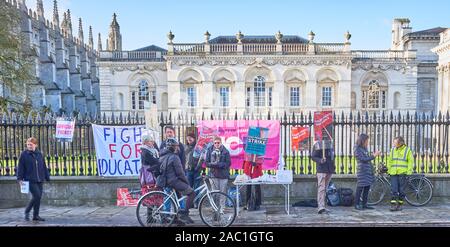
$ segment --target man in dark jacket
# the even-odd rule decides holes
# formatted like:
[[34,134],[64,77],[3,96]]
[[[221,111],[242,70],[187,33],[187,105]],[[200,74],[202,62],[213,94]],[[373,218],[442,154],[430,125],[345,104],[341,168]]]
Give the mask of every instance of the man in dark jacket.
[[43,185],[44,181],[50,181],[50,175],[43,156],[41,152],[37,148],[38,143],[37,139],[32,137],[27,140],[27,150],[23,151],[19,159],[17,179],[21,185],[25,181],[29,181],[29,190],[32,194],[32,198],[25,210],[25,220],[28,221],[30,220],[30,212],[33,207],[33,221],[46,221],[39,216],[39,212],[41,200],[43,192]]
[[[164,149],[165,149],[167,145],[167,141],[169,138],[173,138],[176,139],[176,135],[175,128],[172,126],[167,126],[165,129],[165,136],[166,140],[164,140],[161,144],[159,149],[161,153]],[[184,165],[186,161],[185,158],[185,153],[184,146],[183,144],[179,142],[179,150],[178,155],[182,164]]]
[[[230,175],[231,158],[228,150],[222,145],[222,141],[220,137],[215,137],[214,140],[213,146],[209,147],[206,156],[206,166],[210,169],[209,173],[212,181],[214,190],[218,190],[226,194],[227,192],[227,187]],[[225,201],[222,201],[218,203],[224,208]]]
[[330,142],[323,142],[317,141],[313,147],[312,158],[317,164],[316,168],[318,181],[318,191],[317,195],[318,207],[318,213],[321,214],[330,212],[326,208],[326,190],[331,180],[332,174],[336,173],[335,172],[334,155],[334,150]]
[[186,223],[191,223],[195,222],[189,217],[189,210],[195,197],[194,190],[190,186],[186,177],[184,169],[180,159],[178,155],[179,149],[179,144],[177,140],[173,138],[166,139],[166,148],[161,152],[160,163],[160,175],[157,179],[157,187],[164,188],[168,187],[176,190],[178,194],[186,195],[188,196],[185,210],[180,211],[180,220]]
[[190,185],[194,190],[200,186],[201,178],[202,160],[201,162],[200,157],[194,157],[194,152],[196,144],[196,141],[195,134],[191,133],[187,135],[187,143],[185,151],[186,156],[185,160],[186,160],[185,168],[188,180]]

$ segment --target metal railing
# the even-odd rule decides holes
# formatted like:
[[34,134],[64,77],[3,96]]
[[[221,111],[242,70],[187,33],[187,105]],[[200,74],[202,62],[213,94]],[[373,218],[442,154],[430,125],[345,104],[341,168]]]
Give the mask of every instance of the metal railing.
[[[393,139],[397,136],[404,136],[407,145],[413,150],[414,162],[414,171],[418,173],[449,173],[449,138],[450,117],[448,113],[428,114],[361,113],[335,114],[334,129],[334,141],[336,172],[340,174],[356,174],[356,161],[352,151],[359,133],[367,133],[370,137],[369,153],[378,149],[382,154],[375,162],[386,162],[391,148]],[[54,137],[56,124],[54,115],[27,117],[3,112],[0,116],[0,176],[15,176],[20,154],[26,148],[25,144],[27,137],[34,136],[39,140],[39,147],[51,169],[51,176],[97,176],[95,149],[91,124],[110,125],[145,125],[144,115],[140,113],[121,114],[108,116],[104,115],[93,118],[81,116],[77,120],[73,142],[64,144],[57,142]],[[280,122],[280,153],[288,169],[299,175],[316,173],[316,165],[311,158],[309,149],[295,153],[291,148],[291,126],[302,126],[309,127],[313,131],[313,113],[293,113],[292,115],[274,116],[270,114],[246,115],[240,116],[236,113],[226,114],[193,117],[188,114],[175,116],[161,114],[160,119],[161,132],[166,126],[171,125],[175,127],[178,137],[183,143],[188,133],[194,132],[199,120],[239,120],[243,119],[274,120]],[[313,132],[307,141],[310,147],[313,143]]]

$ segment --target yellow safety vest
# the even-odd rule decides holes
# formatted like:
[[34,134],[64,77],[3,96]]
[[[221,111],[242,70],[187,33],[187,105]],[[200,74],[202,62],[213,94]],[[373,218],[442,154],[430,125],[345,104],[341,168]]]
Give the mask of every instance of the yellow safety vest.
[[391,175],[411,175],[413,172],[414,160],[411,149],[405,145],[401,146],[403,147],[397,148],[393,148],[388,158],[387,166],[388,168],[388,174]]

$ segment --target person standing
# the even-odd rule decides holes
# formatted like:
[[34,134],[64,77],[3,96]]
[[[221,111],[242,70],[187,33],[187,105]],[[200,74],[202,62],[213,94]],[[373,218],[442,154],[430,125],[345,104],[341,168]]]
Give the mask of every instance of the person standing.
[[325,142],[317,141],[314,145],[312,155],[311,157],[317,165],[318,190],[317,194],[318,208],[318,213],[321,214],[330,212],[326,207],[326,190],[331,180],[332,174],[336,173],[335,172],[334,155],[334,150],[331,144]]
[[[220,137],[215,137],[213,144],[208,150],[206,156],[206,165],[210,170],[209,174],[212,179],[213,185],[213,190],[218,190],[226,194],[227,194],[227,187],[230,176],[231,157],[229,151],[222,145],[222,141]],[[225,200],[218,203],[224,208]]]
[[374,168],[372,162],[375,158],[381,154],[380,152],[375,152],[373,156],[368,154],[369,136],[365,134],[361,134],[356,141],[356,145],[354,149],[354,154],[356,158],[357,162],[357,186],[355,200],[355,209],[359,210],[370,209],[375,209],[368,205],[368,195],[370,188],[373,183],[375,179],[373,170]]
[[406,145],[403,137],[399,136],[394,139],[393,144],[394,147],[391,151],[388,157],[387,167],[391,182],[391,190],[392,194],[390,211],[401,211],[405,196],[404,189],[408,178],[413,172],[414,160],[412,152],[410,148]]
[[[174,127],[172,126],[166,126],[165,129],[165,139],[161,144],[159,149],[161,153],[166,148],[168,139],[172,138],[176,139],[176,132]],[[179,150],[178,155],[182,163],[183,166],[183,168],[186,162],[185,159],[185,150],[184,146],[181,142],[177,142],[179,143]]]
[[198,188],[200,185],[201,179],[201,175],[202,163],[200,159],[200,157],[194,157],[194,151],[197,143],[196,140],[195,134],[191,133],[190,132],[187,136],[186,141],[187,139],[187,144],[185,150],[186,157],[185,158],[186,162],[185,167],[187,178],[190,185],[194,190]]
[[43,156],[41,152],[37,148],[38,144],[38,140],[34,137],[30,137],[26,143],[27,149],[21,153],[18,166],[17,179],[21,185],[25,181],[29,182],[29,190],[32,195],[32,197],[28,205],[25,210],[25,220],[30,222],[30,214],[32,208],[33,210],[33,221],[46,221],[42,218],[39,215],[41,200],[43,193],[43,184],[45,181],[50,182],[50,175]]
[[141,155],[141,162],[142,166],[140,172],[141,186],[151,185],[150,186],[154,185],[156,178],[160,175],[159,151],[153,137],[147,134],[142,136],[142,146],[140,147]]

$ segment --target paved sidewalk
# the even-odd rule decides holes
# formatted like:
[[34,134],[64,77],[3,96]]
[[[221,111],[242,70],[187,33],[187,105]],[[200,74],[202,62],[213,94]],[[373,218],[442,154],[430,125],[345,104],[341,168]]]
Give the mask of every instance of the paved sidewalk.
[[[337,207],[331,208],[332,212],[328,215],[318,215],[316,208],[291,208],[291,215],[286,215],[281,206],[267,206],[262,208],[262,210],[253,212],[241,211],[233,226],[245,226],[249,227],[254,226],[288,226],[311,227],[358,227],[363,226],[367,227],[376,226],[418,226],[422,227],[431,226],[443,226],[450,227],[450,203],[437,204],[416,208],[418,207],[405,206],[403,211],[399,212],[390,212],[388,205],[377,206],[375,210],[358,211],[351,207]],[[40,215],[48,221],[41,223],[25,222],[23,219],[23,208],[7,209],[0,209],[0,226],[89,226],[114,227],[119,226],[132,227],[139,226],[135,214],[135,207],[89,207],[85,206],[79,207],[50,207],[43,205]],[[192,226],[203,226],[198,214],[198,210],[192,209],[192,217],[196,223]]]

